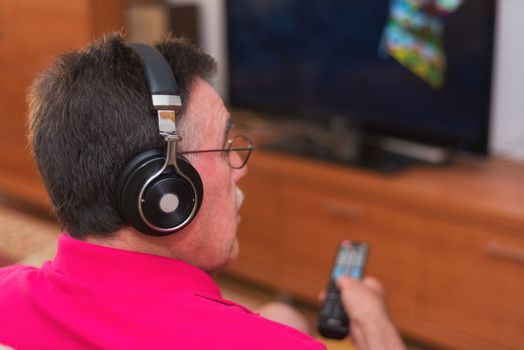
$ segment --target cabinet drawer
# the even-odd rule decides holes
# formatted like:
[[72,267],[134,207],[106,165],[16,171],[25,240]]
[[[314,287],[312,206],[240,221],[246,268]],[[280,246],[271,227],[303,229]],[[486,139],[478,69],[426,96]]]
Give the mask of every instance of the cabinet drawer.
[[0,129],[0,151],[1,169],[21,174],[21,176],[39,176],[34,162],[28,150],[27,144],[26,113],[25,92],[30,84],[31,78],[26,74],[21,74],[15,71],[7,72],[0,67],[0,80],[2,83],[0,87],[0,105],[2,109],[3,116],[9,116],[9,118],[5,117],[2,121],[2,126]]
[[386,208],[377,203],[350,193],[339,193],[332,189],[313,189],[290,184],[285,184],[279,188],[279,210],[281,214],[278,226],[282,232],[279,245],[287,248],[284,255],[279,259],[283,262],[280,267],[284,273],[297,278],[292,287],[307,297],[314,298],[320,290],[326,287],[330,270],[339,242],[344,239],[367,242],[370,248],[366,273],[378,277],[384,284],[387,290],[390,307],[412,314],[414,311],[417,238],[414,234],[420,223],[417,218],[403,213],[392,208]]
[[470,227],[433,220],[427,222],[427,238],[421,248],[419,287],[420,291],[416,316],[433,322],[443,324],[455,329],[510,349],[521,349],[524,344],[524,238],[517,235],[495,234],[482,227]]
[[[263,269],[264,266],[272,269],[277,266],[276,256],[277,236],[277,231],[275,227],[276,206],[276,202],[274,186],[272,180],[260,174],[258,177],[247,177],[243,179],[240,184],[245,196],[245,201],[240,211],[241,221],[238,231],[238,238],[240,245],[240,252],[239,261],[233,266],[233,270],[248,267],[243,265],[249,265],[253,263]],[[257,278],[258,276],[247,276]]]

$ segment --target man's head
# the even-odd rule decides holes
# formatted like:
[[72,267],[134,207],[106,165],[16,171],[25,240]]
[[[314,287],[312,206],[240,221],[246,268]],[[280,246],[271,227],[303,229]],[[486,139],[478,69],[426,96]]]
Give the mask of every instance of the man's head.
[[[127,160],[146,149],[165,148],[165,142],[159,135],[156,114],[153,108],[142,64],[137,54],[116,34],[93,43],[83,50],[62,55],[52,67],[42,74],[33,86],[30,95],[30,134],[34,154],[60,223],[69,234],[80,239],[112,237],[127,226],[117,211],[115,192],[119,173]],[[178,251],[172,254],[209,270],[215,269],[228,250],[235,256],[236,202],[236,183],[246,170],[231,170],[221,153],[201,153],[187,156],[202,178],[205,194],[200,212],[189,226],[167,240],[155,239]],[[177,81],[183,105],[177,119],[177,126],[182,138],[178,150],[193,150],[223,147],[230,123],[229,115],[217,93],[206,81],[215,73],[215,64],[212,58],[181,40],[166,40],[157,47],[169,63]],[[192,261],[199,250],[210,258]]]

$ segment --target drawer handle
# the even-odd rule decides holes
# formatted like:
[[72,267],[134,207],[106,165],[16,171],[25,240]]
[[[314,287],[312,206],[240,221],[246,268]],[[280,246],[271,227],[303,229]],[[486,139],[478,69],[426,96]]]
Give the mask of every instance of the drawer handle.
[[364,212],[361,209],[344,204],[337,201],[330,200],[323,203],[323,209],[328,213],[333,216],[349,220],[355,220],[360,219],[364,216]]
[[485,249],[487,253],[493,256],[502,258],[515,261],[517,262],[524,263],[524,251],[517,248],[512,247],[499,244],[495,241],[490,241],[486,244]]

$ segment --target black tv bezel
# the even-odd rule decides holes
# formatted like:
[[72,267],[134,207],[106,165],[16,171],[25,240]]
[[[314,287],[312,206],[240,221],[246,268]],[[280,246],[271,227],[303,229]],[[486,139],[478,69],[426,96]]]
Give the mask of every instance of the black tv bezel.
[[[485,27],[486,45],[486,50],[490,53],[487,57],[484,88],[482,101],[478,102],[484,104],[483,113],[479,116],[480,127],[479,140],[475,141],[465,141],[453,136],[449,131],[447,135],[441,134],[435,134],[433,130],[425,128],[412,128],[400,127],[383,123],[377,123],[373,124],[369,122],[361,127],[364,134],[373,134],[382,136],[399,138],[421,143],[436,147],[445,149],[451,152],[470,152],[485,156],[489,155],[489,150],[491,118],[491,101],[493,88],[492,84],[495,41],[495,35],[497,11],[497,0],[487,0],[487,11],[491,14]],[[280,121],[284,118],[295,121],[305,119],[310,123],[311,120],[298,112],[288,112],[240,103],[233,100],[230,93],[232,85],[231,79],[227,78],[227,102],[230,107],[248,109],[252,111],[263,113],[265,118],[269,120]],[[232,0],[226,0],[225,5],[226,38],[228,72],[229,72],[231,47],[230,34],[232,30],[229,15]],[[321,128],[323,122],[316,121]]]

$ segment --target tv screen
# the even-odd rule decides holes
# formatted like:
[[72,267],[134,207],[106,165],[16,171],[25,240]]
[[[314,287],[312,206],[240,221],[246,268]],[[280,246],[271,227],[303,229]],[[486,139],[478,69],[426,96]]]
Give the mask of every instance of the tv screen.
[[495,0],[466,0],[457,8],[446,15],[433,13],[442,23],[441,47],[446,58],[446,66],[441,71],[441,82],[432,82],[401,62],[385,49],[386,34],[385,30],[392,17],[393,5],[402,5],[400,0],[227,0],[228,23],[229,89],[229,101],[232,106],[242,107],[320,123],[328,123],[331,117],[343,118],[351,124],[383,134],[411,139],[445,147],[483,153],[487,152],[491,71],[495,10]]

